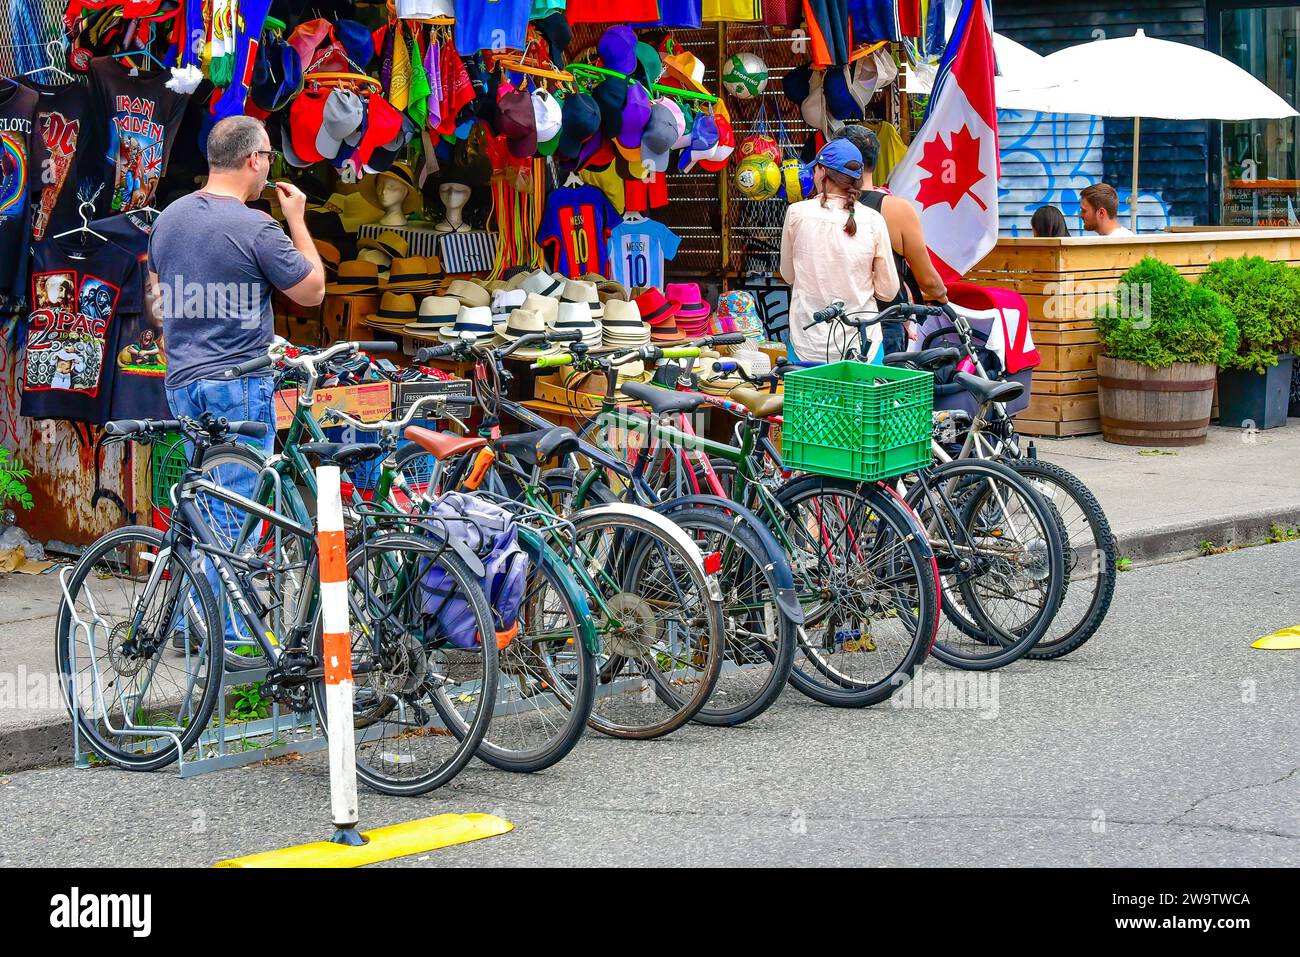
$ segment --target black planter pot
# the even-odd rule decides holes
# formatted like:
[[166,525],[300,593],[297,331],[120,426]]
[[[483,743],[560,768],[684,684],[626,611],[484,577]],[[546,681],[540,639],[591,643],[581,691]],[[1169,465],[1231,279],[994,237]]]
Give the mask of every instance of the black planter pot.
[[1291,381],[1290,400],[1288,411],[1289,417],[1300,417],[1300,362],[1293,362],[1293,369]]
[[1224,370],[1219,372],[1219,425],[1226,427],[1253,427],[1261,430],[1276,428],[1286,424],[1290,395],[1294,355],[1287,354],[1279,357],[1278,363],[1262,374],[1240,370]]

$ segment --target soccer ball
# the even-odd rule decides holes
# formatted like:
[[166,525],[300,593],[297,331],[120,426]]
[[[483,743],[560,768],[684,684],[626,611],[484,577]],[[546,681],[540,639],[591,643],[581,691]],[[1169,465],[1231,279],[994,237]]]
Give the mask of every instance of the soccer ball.
[[740,163],[736,171],[734,180],[737,191],[741,196],[751,200],[766,200],[775,197],[781,188],[782,180],[780,168],[767,156],[751,156]]
[[762,59],[748,52],[736,53],[728,59],[724,66],[722,78],[725,87],[730,94],[739,99],[751,99],[761,94],[767,85],[769,75],[767,66]]
[[736,149],[740,162],[752,156],[767,156],[779,165],[783,158],[781,148],[771,137],[760,134],[756,134],[744,138]]

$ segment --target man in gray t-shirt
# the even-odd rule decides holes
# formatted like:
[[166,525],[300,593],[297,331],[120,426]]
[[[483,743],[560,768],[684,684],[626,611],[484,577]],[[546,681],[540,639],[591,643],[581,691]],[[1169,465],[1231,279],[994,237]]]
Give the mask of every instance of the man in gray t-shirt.
[[[268,453],[274,449],[273,381],[269,370],[235,379],[223,378],[228,369],[264,354],[273,337],[272,293],[277,288],[299,305],[315,306],[323,300],[325,282],[322,264],[304,222],[306,195],[288,182],[275,185],[289,235],[269,216],[245,205],[264,191],[274,154],[262,122],[244,115],[219,120],[209,135],[207,150],[210,174],[205,188],[173,202],[157,217],[149,241],[149,291],[152,308],[162,319],[167,365],[165,382],[169,407],[175,417],[198,417],[206,412],[235,421],[262,421],[270,427],[261,445]],[[210,477],[238,494],[252,495],[255,473],[248,468],[225,464]],[[243,515],[232,509],[213,517],[228,543],[232,541]],[[226,645],[254,644],[240,636],[231,617],[225,624]],[[209,564],[206,575],[216,590],[216,572]]]

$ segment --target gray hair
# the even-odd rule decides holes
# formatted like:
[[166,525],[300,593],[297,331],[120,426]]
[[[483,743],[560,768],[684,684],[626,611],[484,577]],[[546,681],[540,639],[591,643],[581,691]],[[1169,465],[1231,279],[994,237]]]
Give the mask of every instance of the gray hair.
[[230,171],[239,169],[253,152],[261,148],[266,128],[261,120],[245,115],[236,115],[222,119],[215,124],[209,134],[207,145],[207,156],[209,167],[214,170]]

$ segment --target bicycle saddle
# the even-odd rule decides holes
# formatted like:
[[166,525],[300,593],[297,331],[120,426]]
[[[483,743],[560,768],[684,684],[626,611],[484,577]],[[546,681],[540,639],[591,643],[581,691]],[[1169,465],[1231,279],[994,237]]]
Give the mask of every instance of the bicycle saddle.
[[765,393],[749,387],[739,386],[729,392],[727,398],[743,406],[756,416],[763,417],[781,414],[783,410],[784,395]]
[[502,451],[517,458],[529,467],[536,467],[555,456],[568,454],[577,451],[580,446],[578,438],[571,429],[564,427],[553,428],[503,436],[495,441],[496,446]]
[[323,462],[335,464],[343,468],[375,458],[383,453],[383,447],[376,443],[317,442],[301,444],[298,448],[302,453],[316,456]]
[[962,354],[957,348],[949,347],[936,347],[913,352],[899,352],[887,354],[884,358],[885,364],[889,366],[909,366],[926,369],[933,365],[959,361]]
[[698,394],[678,392],[645,383],[629,383],[622,384],[620,388],[625,395],[644,404],[657,414],[682,413],[693,411],[705,401],[705,396]]
[[487,439],[475,436],[459,436],[450,432],[442,432],[418,426],[410,426],[404,430],[404,437],[433,455],[437,460],[444,460],[487,445]]
[[991,402],[1007,402],[1020,396],[1024,391],[1024,386],[1021,382],[1009,381],[1004,382],[987,380],[962,372],[957,372],[956,379],[959,384],[976,397],[981,405]]

